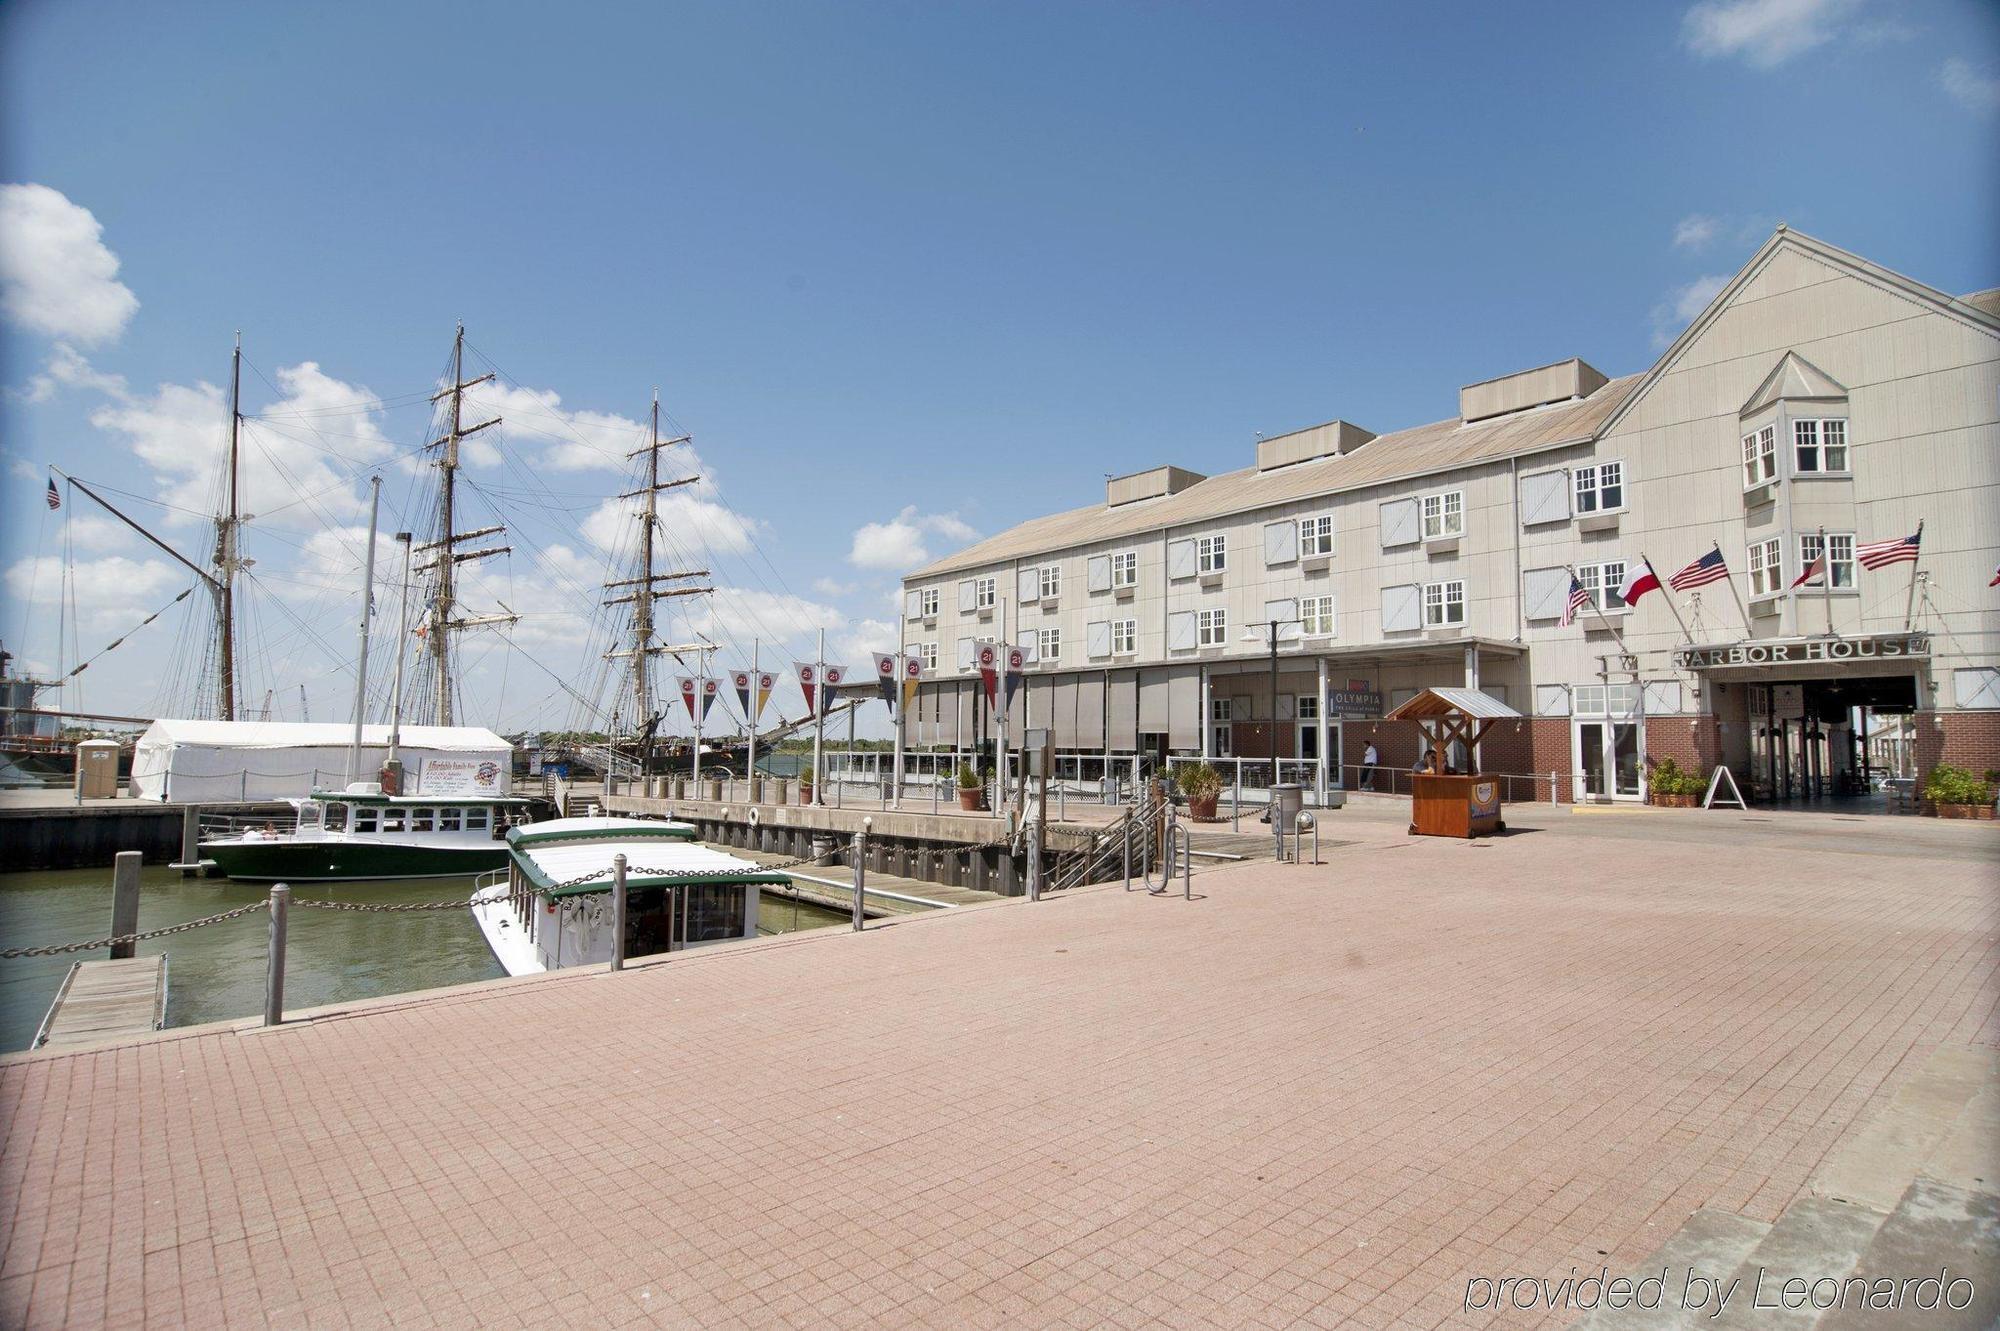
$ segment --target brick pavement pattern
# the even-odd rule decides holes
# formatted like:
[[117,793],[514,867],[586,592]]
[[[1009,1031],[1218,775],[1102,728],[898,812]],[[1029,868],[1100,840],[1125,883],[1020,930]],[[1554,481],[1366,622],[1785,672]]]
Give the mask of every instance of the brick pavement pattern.
[[1461,1310],[1466,1277],[1631,1267],[1702,1205],[1774,1220],[1833,1147],[1944,1042],[1996,1043],[1995,903],[1989,854],[1934,859],[1680,841],[1655,855],[1644,831],[1608,836],[1543,829],[1485,844],[1405,839],[1384,821],[1322,868],[1251,865],[1199,873],[1196,902],[1102,890],[689,954],[622,974],[570,974],[383,1003],[269,1032],[212,1031],[0,1066],[0,1322],[10,1326],[1283,1326],[1423,1327],[1537,1320]]

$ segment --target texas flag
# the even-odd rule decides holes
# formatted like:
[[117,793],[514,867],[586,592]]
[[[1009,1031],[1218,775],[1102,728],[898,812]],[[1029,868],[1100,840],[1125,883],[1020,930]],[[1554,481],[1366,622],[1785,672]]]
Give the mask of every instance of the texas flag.
[[1799,575],[1791,582],[1790,587],[1794,589],[1823,577],[1827,566],[1824,551],[1809,562]]
[[1989,583],[1989,587],[2000,586],[2000,566],[1996,566],[1996,571],[1994,577]]
[[1634,604],[1646,592],[1660,589],[1662,584],[1648,561],[1643,559],[1640,563],[1628,569],[1625,579],[1619,590],[1619,596],[1623,603],[1629,606]]

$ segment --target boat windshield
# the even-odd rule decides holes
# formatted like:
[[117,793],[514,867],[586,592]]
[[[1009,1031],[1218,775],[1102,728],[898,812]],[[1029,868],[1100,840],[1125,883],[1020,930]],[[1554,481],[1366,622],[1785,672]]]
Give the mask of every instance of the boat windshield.
[[296,825],[299,830],[313,830],[321,827],[324,815],[324,806],[317,801],[309,800],[299,804]]

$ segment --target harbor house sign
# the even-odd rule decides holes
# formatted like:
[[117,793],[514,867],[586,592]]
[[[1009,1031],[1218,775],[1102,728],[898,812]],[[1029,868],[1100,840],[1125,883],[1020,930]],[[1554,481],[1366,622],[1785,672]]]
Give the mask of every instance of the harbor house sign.
[[1901,633],[1863,636],[1756,641],[1712,646],[1690,646],[1677,649],[1674,657],[1677,668],[1693,670],[1748,666],[1837,663],[1842,661],[1929,657],[1929,636],[1923,633]]

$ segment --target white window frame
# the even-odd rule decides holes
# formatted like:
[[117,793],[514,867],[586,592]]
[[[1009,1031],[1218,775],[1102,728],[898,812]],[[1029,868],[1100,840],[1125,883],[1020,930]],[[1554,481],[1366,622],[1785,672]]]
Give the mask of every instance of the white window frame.
[[1214,757],[1232,757],[1233,744],[1232,699],[1224,697],[1211,698],[1209,723],[1211,739],[1211,750]]
[[1228,629],[1226,607],[1196,610],[1196,645],[1197,649],[1226,646]]
[[1761,541],[1750,542],[1746,548],[1746,566],[1752,599],[1775,595],[1785,590],[1782,555],[1783,551],[1783,539],[1775,536]]
[[1627,571],[1627,561],[1622,559],[1595,563],[1579,564],[1574,568],[1578,581],[1590,595],[1599,613],[1607,615],[1628,613],[1629,608],[1618,595]]
[[[1792,461],[1794,475],[1809,476],[1827,475],[1838,476],[1851,475],[1851,444],[1848,438],[1848,422],[1846,417],[1801,417],[1792,419],[1793,444]],[[1837,452],[1840,465],[1830,465],[1829,456]],[[1828,443],[1828,433],[1837,433],[1840,442]],[[1812,465],[1804,464],[1807,457],[1812,459]]]
[[1742,437],[1744,489],[1748,491],[1773,482],[1777,476],[1776,443],[1776,424],[1768,424]]
[[930,620],[937,618],[940,610],[940,588],[932,587],[919,590],[919,619]]
[[[1575,515],[1582,516],[1590,514],[1623,512],[1626,507],[1624,465],[1620,458],[1575,466],[1572,473],[1572,495]],[[1605,502],[1605,492],[1612,489],[1617,491],[1617,502]]]
[[[1465,584],[1463,578],[1423,583],[1422,602],[1422,618],[1424,628],[1462,627],[1466,622],[1466,607]],[[1455,606],[1457,613],[1455,619],[1451,613]]]
[[1039,570],[1039,595],[1041,600],[1046,601],[1060,598],[1062,582],[1062,571],[1060,565],[1049,564],[1041,566]]
[[1046,664],[1059,661],[1061,657],[1062,635],[1060,626],[1036,629],[1037,663]]
[[974,612],[995,608],[997,602],[997,579],[994,575],[974,579]]
[[919,654],[922,667],[927,673],[933,673],[938,669],[939,651],[939,644],[934,641],[920,644]]
[[[1825,539],[1831,550],[1828,561],[1827,582],[1823,587],[1808,582],[1800,590],[1812,589],[1853,590],[1856,586],[1855,533],[1828,532]],[[1820,553],[1821,534],[1815,531],[1799,534],[1799,562],[1797,566],[1802,572]]]
[[1135,587],[1137,580],[1137,551],[1132,550],[1114,552],[1110,555],[1111,585],[1114,590]]
[[1116,655],[1132,655],[1136,653],[1137,621],[1134,617],[1111,621],[1111,654]]
[[1459,489],[1427,493],[1420,498],[1420,529],[1422,539],[1427,542],[1461,537],[1464,532],[1464,491]]
[[1336,601],[1332,594],[1299,598],[1296,612],[1305,637],[1334,637],[1337,631]]
[[1331,557],[1334,553],[1335,537],[1333,517],[1330,513],[1299,518],[1298,525],[1299,558]]
[[1300,723],[1317,722],[1319,715],[1319,698],[1313,694],[1297,694],[1295,698],[1294,720]]
[[1197,574],[1204,575],[1223,572],[1227,565],[1227,533],[1213,533],[1196,537]]

